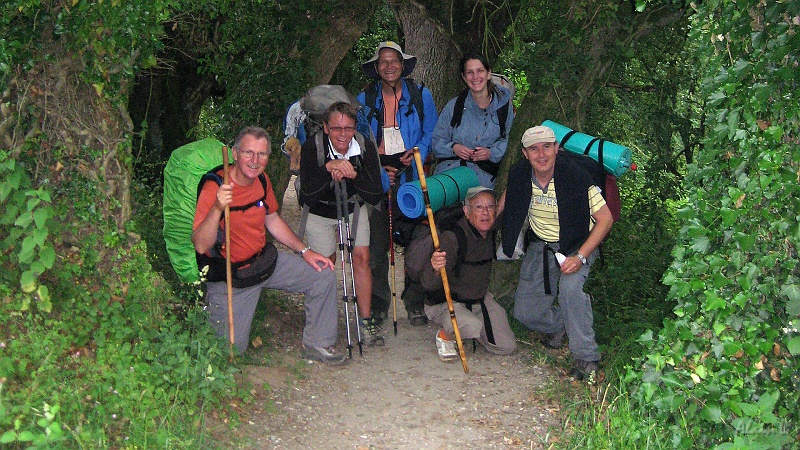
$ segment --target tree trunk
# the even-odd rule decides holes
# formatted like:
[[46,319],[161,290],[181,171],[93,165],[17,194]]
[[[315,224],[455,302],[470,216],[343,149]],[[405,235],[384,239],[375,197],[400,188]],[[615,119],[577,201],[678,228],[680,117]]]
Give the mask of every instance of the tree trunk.
[[460,57],[460,52],[446,31],[436,19],[430,16],[428,9],[419,3],[412,1],[401,1],[390,4],[403,31],[405,40],[404,51],[417,57],[417,62],[411,77],[419,82],[423,82],[432,92],[437,109],[441,109],[449,99],[453,97],[463,86],[459,75],[458,64]]
[[[44,186],[52,193],[52,202],[63,206],[69,211],[59,218],[59,244],[70,246],[78,244],[91,231],[106,230],[109,223],[121,232],[131,217],[131,179],[127,141],[132,129],[131,121],[124,109],[118,108],[98,93],[96,87],[83,81],[84,63],[81,57],[66,50],[57,42],[43,40],[41,53],[52,55],[25,72],[19,67],[3,97],[18,106],[16,114],[0,117],[3,122],[14,124],[0,139],[9,146],[13,158],[36,164],[30,168],[35,187]],[[22,154],[30,151],[26,139],[33,139],[39,144],[35,154]],[[105,246],[98,246],[99,258],[103,259],[106,250]],[[78,232],[83,236],[72,236],[71,231]],[[88,200],[85,196],[93,193],[97,194]],[[84,195],[76,199],[72,195]]]
[[412,77],[416,80],[424,82],[431,90],[439,110],[464,87],[460,74],[461,69],[458,65],[462,56],[470,52],[482,53],[492,63],[499,52],[512,14],[519,9],[519,1],[506,2],[499,6],[490,3],[468,0],[449,2],[430,0],[396,0],[388,2],[403,30],[406,52],[417,56],[418,62]]

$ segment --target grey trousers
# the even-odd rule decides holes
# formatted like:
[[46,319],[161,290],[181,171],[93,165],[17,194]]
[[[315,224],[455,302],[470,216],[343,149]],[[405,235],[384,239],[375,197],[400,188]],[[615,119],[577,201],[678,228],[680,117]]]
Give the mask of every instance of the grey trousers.
[[[268,288],[304,294],[305,323],[302,340],[304,346],[327,347],[336,344],[338,319],[337,313],[336,274],[328,268],[318,272],[299,255],[279,252],[275,270],[266,281],[250,287],[233,289],[234,343],[241,354],[247,349],[253,317],[262,290]],[[207,300],[210,323],[218,336],[228,338],[227,286],[224,282],[207,282]]]
[[[487,293],[484,300],[491,323],[495,344],[491,344],[487,338],[480,304],[472,305],[472,312],[462,303],[454,302],[454,311],[462,340],[467,339],[476,339],[488,352],[501,355],[511,354],[516,348],[516,342],[515,337],[509,325],[505,309],[494,300],[492,293]],[[425,305],[424,308],[427,318],[452,334],[454,331],[447,304],[442,303],[435,305]]]
[[[590,267],[597,257],[598,249],[587,258],[588,264],[583,266],[577,273],[566,275],[562,274],[553,254],[549,252],[549,274],[551,294],[545,294],[543,274],[543,254],[546,244],[557,251],[558,244],[547,244],[541,241],[534,241],[529,244],[522,261],[518,285],[515,297],[513,316],[529,329],[549,334],[555,333],[565,329],[569,340],[569,348],[575,358],[587,361],[600,361],[600,355],[593,328],[593,315],[590,296],[582,290],[590,271]],[[558,306],[553,305],[557,299]]]

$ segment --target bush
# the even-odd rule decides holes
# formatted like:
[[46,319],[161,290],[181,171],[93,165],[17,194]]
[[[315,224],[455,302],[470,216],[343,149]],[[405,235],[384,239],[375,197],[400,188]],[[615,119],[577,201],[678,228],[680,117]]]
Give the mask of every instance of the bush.
[[678,212],[682,224],[678,245],[673,252],[674,261],[665,277],[676,318],[666,320],[659,334],[645,333],[640,339],[646,354],[628,374],[637,408],[671,429],[673,447],[780,448],[796,442],[800,417],[800,379],[798,375],[800,290],[797,244],[800,239],[798,169],[800,162],[799,105],[795,80],[800,76],[796,51],[800,44],[796,23],[797,4],[783,3],[704,1],[695,17],[694,34],[709,73],[703,87],[708,103],[709,133],[696,165],[690,167],[687,183],[691,193],[686,207]]

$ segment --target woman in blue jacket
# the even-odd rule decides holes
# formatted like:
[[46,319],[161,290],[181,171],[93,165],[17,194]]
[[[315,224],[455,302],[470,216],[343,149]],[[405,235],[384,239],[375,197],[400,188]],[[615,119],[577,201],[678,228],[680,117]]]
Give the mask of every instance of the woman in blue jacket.
[[461,165],[471,168],[476,174],[481,185],[493,188],[500,161],[506,152],[507,144],[507,134],[511,127],[514,115],[511,91],[492,82],[491,67],[483,56],[478,54],[467,54],[460,62],[462,79],[466,82],[467,88],[447,103],[440,115],[434,131],[432,144],[434,156],[438,159],[436,173]]

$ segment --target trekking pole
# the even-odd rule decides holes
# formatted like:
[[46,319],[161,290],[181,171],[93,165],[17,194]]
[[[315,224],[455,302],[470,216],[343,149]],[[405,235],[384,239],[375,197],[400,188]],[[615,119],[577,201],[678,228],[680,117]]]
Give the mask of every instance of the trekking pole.
[[[341,207],[346,233],[347,247],[348,263],[350,267],[351,290],[353,302],[354,314],[358,339],[359,354],[363,357],[363,346],[362,335],[360,329],[360,318],[358,310],[356,286],[354,275],[354,270],[352,258],[352,253],[354,245],[354,239],[352,238],[351,227],[349,217],[348,198],[346,184],[345,180],[339,180],[338,186],[342,207]],[[356,201],[354,208],[359,207]]]
[[[423,165],[418,147],[413,147],[413,154],[419,177],[420,185],[423,195],[433,243],[436,252],[440,252],[440,245],[435,225],[434,216],[427,188]],[[443,287],[458,349],[464,372],[468,374],[468,369],[466,357],[455,314],[453,302],[445,267],[441,267],[440,271]]]
[[393,235],[392,192],[390,187],[388,194],[388,205],[389,227],[390,258],[390,262],[392,278],[391,292],[393,308],[393,324],[395,337],[398,331],[397,324],[397,312],[396,287],[395,253]]
[[[224,209],[225,245],[226,273],[227,299],[228,320],[229,330],[229,361],[233,363],[234,355],[233,348],[235,339],[235,335],[232,299],[232,272],[230,250],[230,206],[226,205]],[[223,172],[223,184],[229,184],[228,159],[228,150],[227,146],[222,146]]]
[[343,294],[342,299],[344,303],[348,355],[352,360],[352,343],[350,327],[349,301],[348,294],[348,290],[346,281],[345,258],[345,242],[343,222],[342,211],[342,205],[339,182],[334,181],[336,206],[337,210],[337,224],[339,247],[342,275],[342,284]]

